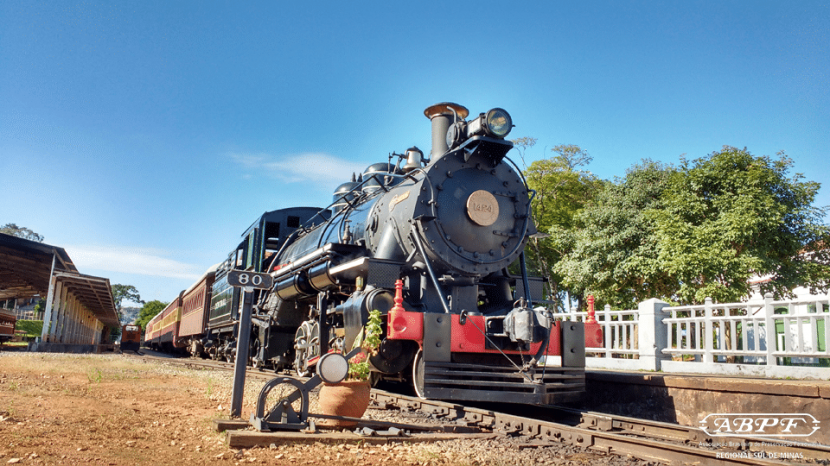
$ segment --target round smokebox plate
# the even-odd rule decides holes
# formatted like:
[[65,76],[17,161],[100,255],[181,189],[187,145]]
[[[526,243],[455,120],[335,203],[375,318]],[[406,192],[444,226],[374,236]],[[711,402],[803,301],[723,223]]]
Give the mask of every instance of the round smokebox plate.
[[468,215],[472,221],[481,226],[490,226],[497,220],[499,213],[499,205],[494,195],[487,191],[483,190],[479,190],[472,193],[467,200],[466,206]]

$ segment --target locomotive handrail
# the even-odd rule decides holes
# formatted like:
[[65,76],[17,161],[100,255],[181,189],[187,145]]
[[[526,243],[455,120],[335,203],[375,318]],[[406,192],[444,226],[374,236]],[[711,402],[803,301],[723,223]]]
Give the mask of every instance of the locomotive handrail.
[[[378,176],[386,177],[386,176],[398,178],[409,178],[416,182],[418,180],[412,176],[412,173],[401,175],[386,172],[384,173],[373,173],[368,177],[360,181],[347,192],[343,193],[341,196],[334,200],[326,207],[320,210],[312,219],[324,211],[328,210],[339,202],[344,201],[349,206],[336,213],[336,215],[342,215],[341,221],[335,222],[330,222],[325,226],[326,230],[337,222],[337,227],[338,241],[342,241],[342,229],[348,213],[347,209],[352,209],[372,196],[378,196],[377,192],[366,193],[362,193],[354,199],[350,201],[347,197],[351,194],[357,191],[368,182],[373,179],[378,182],[378,184],[385,192],[389,192],[384,183]],[[318,243],[318,247],[322,246],[322,241],[326,238],[326,234],[321,234]],[[415,171],[423,170],[419,168]]]
[[340,243],[332,243],[330,242],[318,248],[302,257],[296,261],[290,262],[288,266],[281,268],[276,272],[272,271],[274,279],[278,279],[302,269],[316,265],[329,259],[338,252],[334,248],[343,246],[348,247],[355,247],[352,245],[348,245]]
[[[419,168],[405,174],[383,173],[384,174],[374,173],[369,177],[359,182],[351,189],[343,194],[335,200],[331,202],[328,206],[320,210],[320,212],[328,210],[338,202],[343,200],[351,205],[353,204],[346,197],[353,192],[359,189],[370,180],[374,179],[379,182],[380,187],[385,185],[380,180],[376,178],[378,176],[400,178],[407,178],[415,182],[419,181],[412,175],[417,172],[423,172],[423,168]],[[309,221],[319,214],[319,213],[311,217]]]
[[[429,275],[436,289],[439,299],[441,302],[442,306],[447,314],[451,313],[444,293],[430,264],[430,261],[426,254],[423,246],[418,235],[414,230],[410,230],[410,235],[415,243],[423,259]],[[417,219],[418,223],[421,228],[423,228],[423,226],[420,219]]]

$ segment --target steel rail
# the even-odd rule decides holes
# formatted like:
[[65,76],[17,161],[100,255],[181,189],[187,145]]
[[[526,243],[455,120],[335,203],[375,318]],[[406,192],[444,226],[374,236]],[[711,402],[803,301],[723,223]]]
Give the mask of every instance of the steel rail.
[[[531,440],[553,443],[565,443],[616,455],[630,456],[648,461],[681,462],[720,465],[769,465],[794,464],[792,460],[784,462],[765,458],[770,450],[750,449],[746,438],[719,438],[723,443],[731,439],[738,448],[725,448],[715,449],[711,447],[711,437],[697,428],[597,413],[580,413],[580,422],[576,426],[503,413],[438,401],[421,399],[373,389],[372,398],[379,406],[387,408],[396,407],[403,410],[417,410],[451,422],[463,423],[491,429],[507,434],[519,434]],[[827,447],[817,445],[798,448],[806,460],[818,460],[827,458],[830,451]],[[705,447],[692,446],[700,443]]]
[[[775,446],[776,440],[744,437],[711,437],[700,429],[681,425],[560,407],[551,407],[543,413],[536,413],[536,417],[565,419],[568,424],[434,400],[430,400],[374,389],[371,395],[373,403],[381,409],[398,409],[402,411],[418,411],[451,424],[459,424],[489,429],[502,434],[521,435],[538,448],[548,444],[563,443],[609,454],[632,457],[648,461],[679,462],[719,465],[778,465],[830,460],[830,447],[808,444],[795,447]],[[231,370],[231,366],[218,361],[204,360],[159,358],[147,355],[152,358],[177,365],[225,370]],[[803,461],[793,458],[782,461],[766,458],[771,452],[782,458],[781,453],[801,452]],[[262,378],[273,378],[274,374],[248,370]],[[735,448],[715,447],[719,443],[736,446]]]
[[677,424],[620,416],[562,407],[552,407],[551,411],[560,413],[565,416],[569,416],[573,420],[578,418],[578,426],[594,430],[609,431],[630,435],[701,445],[714,449],[719,444],[736,445],[743,451],[773,453],[780,458],[784,457],[786,453],[807,453],[814,460],[830,461],[830,447],[817,444],[795,445],[788,445],[784,440],[762,437],[712,436],[701,429]]

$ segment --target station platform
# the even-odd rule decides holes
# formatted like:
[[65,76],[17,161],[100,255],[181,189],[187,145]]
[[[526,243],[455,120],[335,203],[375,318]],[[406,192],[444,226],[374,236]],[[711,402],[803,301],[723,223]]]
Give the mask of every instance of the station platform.
[[588,410],[698,427],[700,421],[710,414],[757,413],[810,414],[820,422],[819,429],[808,438],[800,441],[830,445],[830,381],[818,380],[795,380],[691,374],[589,370],[586,374],[586,397],[578,406]]
[[113,352],[115,348],[115,344],[71,344],[61,343],[39,342],[30,342],[28,345],[28,351],[33,352],[73,353],[76,354],[91,353],[96,354],[100,354],[108,352]]

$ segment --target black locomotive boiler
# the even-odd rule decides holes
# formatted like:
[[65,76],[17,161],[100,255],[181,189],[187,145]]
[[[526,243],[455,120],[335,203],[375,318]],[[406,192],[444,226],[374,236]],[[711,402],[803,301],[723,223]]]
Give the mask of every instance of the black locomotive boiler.
[[[331,350],[349,350],[372,309],[380,310],[384,318],[384,337],[378,354],[370,358],[374,379],[410,380],[421,397],[456,400],[499,400],[542,405],[576,398],[584,391],[585,330],[582,323],[557,321],[548,311],[530,305],[542,299],[541,280],[528,277],[522,253],[529,237],[536,232],[530,213],[532,194],[518,168],[505,156],[514,145],[505,138],[513,127],[510,115],[498,107],[468,120],[468,109],[454,103],[440,103],[424,110],[432,125],[432,150],[428,160],[416,146],[370,167],[335,190],[333,204],[327,209],[293,208],[269,212],[247,230],[240,245],[216,273],[205,347],[214,354],[233,354],[233,322],[239,308],[239,295],[227,286],[226,275],[229,270],[242,269],[272,274],[275,286],[258,294],[252,317],[253,329],[251,354],[254,364],[294,369],[303,376],[313,369],[320,356]],[[402,308],[391,314],[397,280],[401,281]],[[518,262],[521,274],[510,274],[507,267]]]

